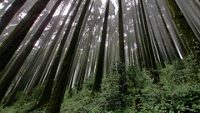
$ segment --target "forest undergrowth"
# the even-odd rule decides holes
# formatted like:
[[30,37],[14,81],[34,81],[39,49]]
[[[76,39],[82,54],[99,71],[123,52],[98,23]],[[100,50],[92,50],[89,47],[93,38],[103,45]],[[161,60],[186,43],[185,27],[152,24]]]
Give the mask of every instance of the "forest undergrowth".
[[[141,70],[135,67],[129,67],[126,72],[127,78],[127,83],[128,91],[123,94],[119,92],[119,76],[115,70],[110,74],[104,76],[102,84],[101,92],[92,93],[94,77],[89,78],[83,85],[83,89],[79,91],[74,89],[72,90],[67,90],[63,101],[61,109],[61,113],[200,113],[200,70],[199,65],[196,64],[192,56],[188,56],[183,60],[177,60],[170,64],[167,64],[165,68],[161,68],[161,67],[157,70],[160,76],[160,82],[157,84],[153,84],[153,78],[149,71],[145,70],[146,69]],[[19,92],[16,97],[16,101],[12,105],[4,107],[2,104],[0,108],[0,113],[27,113],[30,108],[34,106],[37,101],[40,94],[40,88],[37,88],[31,96],[26,96]],[[31,112],[33,113],[45,113],[45,107],[42,107]]]

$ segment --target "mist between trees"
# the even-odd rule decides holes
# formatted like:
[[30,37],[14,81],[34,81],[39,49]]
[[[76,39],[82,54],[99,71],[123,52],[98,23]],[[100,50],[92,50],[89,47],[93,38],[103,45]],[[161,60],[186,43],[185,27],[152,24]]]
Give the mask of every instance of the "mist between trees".
[[[116,110],[110,103],[104,100],[105,92],[108,91],[108,95],[111,95],[109,90],[103,91],[104,84],[108,84],[111,89],[117,92],[115,96],[119,96],[119,108],[124,108],[131,105],[123,103],[129,95],[136,105],[136,109],[128,109],[137,112],[148,111],[150,108],[143,109],[140,105],[150,104],[143,101],[145,97],[141,96],[146,86],[142,86],[134,87],[144,81],[135,81],[134,85],[130,84],[130,67],[134,67],[133,73],[137,70],[136,74],[132,73],[135,77],[145,69],[148,73],[144,75],[151,81],[151,85],[161,88],[167,84],[163,81],[170,82],[168,77],[164,79],[160,70],[168,69],[170,64],[176,66],[173,62],[180,61],[184,65],[180,70],[185,70],[179,79],[185,78],[185,84],[190,84],[186,89],[191,85],[187,76],[194,77],[199,76],[198,67],[200,63],[200,19],[199,15],[200,9],[200,4],[199,0],[4,0],[0,2],[0,99],[3,107],[10,106],[18,102],[19,97],[19,93],[26,97],[34,94],[39,97],[33,96],[33,102],[26,112],[30,112],[38,109],[45,108],[46,113],[58,113],[63,110],[64,106],[61,107],[62,101],[65,104],[65,96],[75,94],[72,92],[82,92],[87,91],[86,96],[90,95],[97,102],[100,97],[106,106],[100,106],[96,105],[98,108],[97,112],[106,112]],[[176,109],[173,107],[182,106],[171,104],[174,109],[164,108],[168,112],[177,112],[182,110],[186,113],[189,108],[193,112],[198,112],[198,107],[193,109],[193,104],[189,105],[182,109]],[[86,89],[84,84],[88,81],[92,81],[91,90]],[[117,86],[115,87],[104,82],[104,78],[110,80]],[[175,70],[170,68],[169,72],[179,73],[179,69]],[[196,71],[189,68],[187,64],[196,69]],[[164,73],[164,77],[172,76]],[[189,62],[186,57],[192,57]],[[135,98],[135,94],[142,97]],[[79,112],[93,112],[85,110]],[[194,73],[192,76],[186,72]],[[66,102],[71,102],[69,97]],[[82,93],[76,97],[85,95]],[[114,105],[118,106],[114,100]],[[183,94],[188,93],[189,89]],[[69,110],[65,112],[74,112]],[[170,91],[174,91],[173,87]],[[112,77],[117,74],[117,77]],[[164,99],[169,98],[164,96]],[[75,99],[72,96],[71,100]],[[158,110],[161,110],[159,105]],[[134,89],[134,91],[129,90]]]

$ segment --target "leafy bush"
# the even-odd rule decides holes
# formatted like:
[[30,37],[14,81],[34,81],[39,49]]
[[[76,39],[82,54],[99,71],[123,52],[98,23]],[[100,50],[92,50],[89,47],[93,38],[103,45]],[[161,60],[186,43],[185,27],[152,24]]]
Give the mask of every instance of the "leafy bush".
[[103,80],[102,88],[100,93],[98,92],[94,92],[92,93],[93,78],[91,78],[82,86],[84,86],[82,90],[79,92],[75,91],[73,92],[78,92],[70,98],[68,94],[65,95],[65,100],[62,105],[62,109],[61,112],[68,113],[68,112],[79,113],[86,113],[90,112],[95,113],[107,113],[108,111],[112,111],[121,108],[125,107],[123,106],[123,102],[125,102],[123,99],[124,96],[119,93],[118,82],[118,75],[107,75]]
[[[171,64],[166,65],[166,68],[163,68],[156,70],[160,76],[160,84],[154,84],[149,71],[145,70],[146,69],[141,70],[135,67],[129,67],[127,71],[123,73],[127,74],[125,76],[128,89],[126,93],[121,93],[119,89],[120,85],[119,82],[121,78],[120,74],[117,71],[124,68],[119,68],[115,70],[108,75],[104,76],[102,83],[101,92],[92,92],[94,80],[93,76],[85,82],[81,91],[76,90],[72,88],[71,94],[66,93],[61,109],[61,113],[200,113],[200,68],[193,59],[193,56],[189,56],[183,60],[179,60],[175,61]],[[30,106],[34,105],[35,99],[37,99],[39,90],[30,97],[19,97],[18,101],[12,106],[3,109],[1,106],[0,112],[5,113],[15,113],[25,111],[30,108]],[[43,109],[36,110],[32,113],[43,113],[45,108],[41,108]]]
[[139,97],[141,101],[141,105],[140,112],[143,113],[150,113],[148,112],[155,113],[169,113],[167,112],[176,113],[181,112],[186,113],[191,112],[196,113],[200,112],[200,88],[200,83],[199,85],[200,75],[199,67],[194,61],[192,56],[188,56],[185,60],[180,61],[176,61],[171,65],[167,65],[167,67],[163,69],[159,70],[160,74],[160,81],[161,86],[150,84],[142,89],[141,88],[141,93]]
[[[30,95],[25,95],[24,93],[20,92],[17,93],[16,97],[16,101],[13,105],[4,107],[3,105],[0,105],[0,113],[29,113],[29,111],[36,103],[41,92],[41,87],[36,87],[38,88],[34,89],[33,93]],[[36,110],[34,111],[32,112],[34,113],[44,113],[43,110]]]

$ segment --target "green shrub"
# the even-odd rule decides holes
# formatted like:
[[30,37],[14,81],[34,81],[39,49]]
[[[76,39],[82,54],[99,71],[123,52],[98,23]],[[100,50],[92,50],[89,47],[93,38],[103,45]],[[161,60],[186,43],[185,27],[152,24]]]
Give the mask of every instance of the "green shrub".
[[141,93],[139,97],[141,101],[140,106],[141,106],[140,111],[141,113],[146,112],[146,113],[150,112],[155,113],[166,113],[170,112],[175,113],[182,112],[180,113],[192,112],[196,113],[200,112],[199,105],[200,107],[200,92],[199,88],[200,88],[199,80],[200,74],[199,67],[195,62],[192,57],[191,55],[184,60],[174,62],[173,65],[167,65],[167,67],[158,71],[160,71],[160,81],[161,86],[151,84],[151,85],[145,87],[145,88],[141,89]]
[[[145,70],[146,69],[141,70],[136,67],[129,67],[125,73],[126,75],[126,81],[128,89],[127,93],[121,93],[119,89],[120,85],[119,82],[121,78],[118,72],[123,65],[119,63],[117,70],[113,70],[110,74],[104,76],[102,83],[101,92],[92,92],[93,85],[94,81],[94,77],[92,76],[85,82],[81,91],[76,90],[72,88],[69,95],[67,90],[61,108],[61,113],[200,113],[200,69],[193,59],[193,56],[189,56],[183,60],[178,60],[173,62],[173,64],[167,64],[165,68],[161,68],[156,70],[160,76],[160,84],[153,84],[153,80],[149,71]],[[21,94],[18,94],[17,98],[19,98],[17,102],[12,106],[5,108],[0,107],[0,112],[5,113],[15,113],[25,111],[31,107],[35,102],[39,94],[40,88],[31,96],[29,97],[26,96],[22,97]],[[33,111],[33,113],[42,113],[45,111],[45,107],[37,110]]]

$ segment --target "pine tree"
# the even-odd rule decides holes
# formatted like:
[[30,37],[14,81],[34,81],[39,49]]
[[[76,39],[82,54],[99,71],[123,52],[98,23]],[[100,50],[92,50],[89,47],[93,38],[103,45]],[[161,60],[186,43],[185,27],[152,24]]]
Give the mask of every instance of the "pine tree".
[[[0,45],[0,63],[1,61],[0,67],[0,71],[2,71],[13,55],[15,51],[16,51],[20,44],[23,40],[31,27],[34,23],[40,14],[46,6],[50,0],[38,0],[30,10],[27,14],[15,28],[9,35]],[[0,96],[1,98],[1,94]]]
[[[79,35],[84,21],[86,13],[89,7],[91,0],[86,0],[85,4],[82,11],[76,27],[73,34],[71,42],[68,48],[68,50],[64,59],[65,62],[63,62],[61,72],[60,70],[60,74],[59,74],[51,95],[50,100],[47,107],[47,112],[50,113],[59,113],[60,111],[61,102],[62,102],[66,88],[66,85],[69,79],[69,74],[68,76],[70,69],[70,65],[71,67],[75,56],[78,42],[79,38]],[[83,0],[79,0],[81,1]]]
[[2,17],[1,16],[0,23],[0,36],[1,34],[6,27],[9,23],[12,18],[13,18],[16,13],[24,4],[27,0],[15,0],[9,8],[7,11],[6,9],[6,11]]
[[95,80],[94,84],[93,91],[100,91],[101,85],[103,74],[104,63],[105,49],[106,40],[107,32],[107,25],[108,21],[109,11],[110,0],[107,0],[106,8],[105,13],[104,21],[103,25],[103,29],[101,37],[101,42],[100,46],[99,55],[97,63],[97,71],[95,76]]

